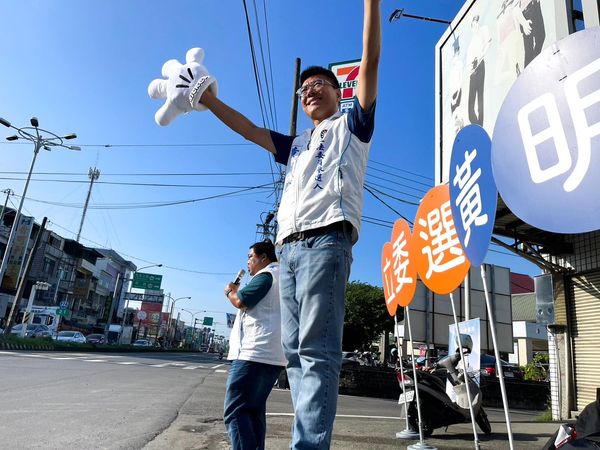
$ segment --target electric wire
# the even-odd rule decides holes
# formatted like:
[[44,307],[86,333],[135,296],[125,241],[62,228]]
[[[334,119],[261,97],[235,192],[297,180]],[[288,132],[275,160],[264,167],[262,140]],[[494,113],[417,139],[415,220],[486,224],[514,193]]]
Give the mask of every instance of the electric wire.
[[[224,193],[193,199],[159,202],[131,203],[97,204],[88,206],[89,209],[111,209],[115,210],[124,209],[143,209],[163,207],[194,203],[202,201],[235,196],[252,191],[262,190],[266,189],[270,191],[271,184],[267,182],[267,184],[241,189],[227,193]],[[26,197],[27,200],[38,203],[70,208],[82,209],[84,205],[78,204],[74,204],[54,202],[46,200],[42,200]],[[19,198],[21,196],[14,195]]]
[[[204,275],[231,275],[231,272],[213,272],[203,271],[188,269],[162,264],[161,268]],[[129,258],[149,264],[158,265],[158,263],[134,256],[121,251],[120,250],[112,249],[120,255]],[[51,225],[61,229],[75,236],[76,233],[52,221],[48,221]],[[101,244],[83,236],[81,236],[81,240],[84,240],[98,246],[98,248],[103,248],[105,247]]]
[[364,188],[374,197],[387,207],[405,220],[411,225],[413,225],[412,221],[411,221],[379,197],[365,184]]

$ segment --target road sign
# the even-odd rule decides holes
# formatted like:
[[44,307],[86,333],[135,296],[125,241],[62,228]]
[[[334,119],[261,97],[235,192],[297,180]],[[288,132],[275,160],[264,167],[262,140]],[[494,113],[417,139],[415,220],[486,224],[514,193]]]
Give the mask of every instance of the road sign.
[[213,318],[211,317],[204,317],[203,322],[203,326],[212,326],[213,324]]
[[68,300],[62,300],[60,303],[60,308],[63,309],[64,309],[68,308],[69,302]]
[[155,303],[162,304],[164,300],[164,294],[158,295],[151,295],[147,294],[131,293],[129,292],[125,294],[125,300],[132,301],[137,301],[151,303]]
[[162,275],[136,272],[134,275],[132,287],[135,288],[153,290],[159,290],[161,285],[162,279]]
[[137,319],[141,321],[145,320],[147,316],[147,313],[144,311],[143,310],[139,310],[137,313]]
[[67,309],[61,309],[63,308],[59,309],[56,312],[57,315],[60,316],[64,317],[68,315],[69,310]]

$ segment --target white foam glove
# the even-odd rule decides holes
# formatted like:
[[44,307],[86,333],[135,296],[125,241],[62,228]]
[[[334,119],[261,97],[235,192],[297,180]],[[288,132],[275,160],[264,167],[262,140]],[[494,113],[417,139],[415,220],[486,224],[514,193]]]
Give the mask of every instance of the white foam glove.
[[167,79],[155,79],[148,86],[148,95],[154,99],[166,99],[164,105],[155,113],[155,120],[158,125],[165,126],[169,124],[181,113],[187,113],[193,110],[202,111],[208,109],[200,103],[200,99],[205,90],[209,88],[217,96],[217,80],[209,74],[202,62],[204,58],[204,52],[202,48],[192,48],[186,52],[186,62],[183,66],[177,59],[168,60],[162,67],[162,76]]

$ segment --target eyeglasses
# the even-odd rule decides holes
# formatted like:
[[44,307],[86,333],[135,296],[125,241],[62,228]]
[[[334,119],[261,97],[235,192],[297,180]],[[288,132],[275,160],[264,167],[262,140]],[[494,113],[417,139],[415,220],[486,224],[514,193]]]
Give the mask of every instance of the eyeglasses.
[[322,90],[323,86],[326,84],[331,86],[337,89],[337,86],[330,82],[322,79],[318,79],[310,83],[305,84],[296,91],[296,94],[300,97],[304,97],[308,94],[310,90],[314,90],[318,92]]

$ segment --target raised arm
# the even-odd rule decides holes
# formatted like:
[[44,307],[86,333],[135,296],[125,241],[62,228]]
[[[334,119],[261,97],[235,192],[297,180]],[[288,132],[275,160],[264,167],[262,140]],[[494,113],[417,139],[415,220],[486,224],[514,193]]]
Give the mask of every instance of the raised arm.
[[358,92],[357,97],[361,107],[365,110],[369,109],[373,104],[377,95],[378,69],[381,47],[381,31],[380,8],[380,0],[364,0],[363,48],[361,63],[358,78]]
[[204,105],[220,120],[231,129],[246,139],[262,147],[275,155],[276,151],[270,133],[268,129],[258,127],[246,117],[217,98],[212,91],[207,89],[203,94],[200,101]]

